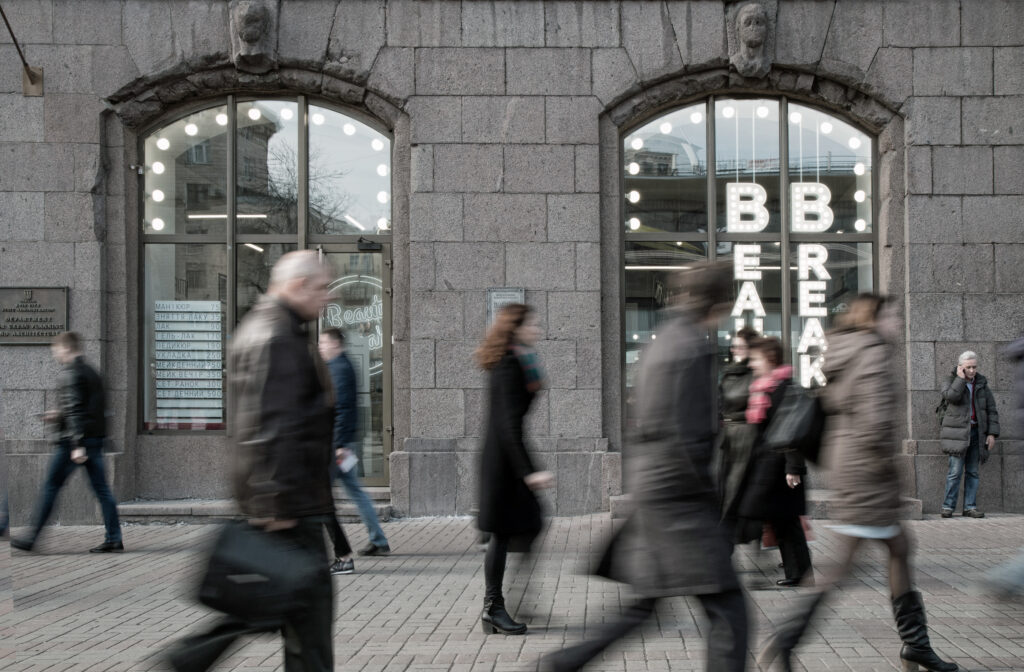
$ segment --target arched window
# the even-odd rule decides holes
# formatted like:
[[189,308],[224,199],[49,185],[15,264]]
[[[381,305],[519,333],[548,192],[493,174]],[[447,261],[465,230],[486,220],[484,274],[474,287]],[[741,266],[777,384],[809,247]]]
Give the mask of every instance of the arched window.
[[[158,127],[140,137],[142,197],[140,201],[142,258],[141,421],[143,429],[224,429],[226,359],[223,350],[233,328],[267,288],[270,268],[284,252],[326,244],[389,240],[391,225],[391,137],[362,120],[303,98],[254,99],[230,96]],[[374,259],[352,256],[352,264],[373,265]]]
[[654,338],[659,309],[665,306],[668,274],[698,260],[731,259],[737,288],[731,314],[718,328],[719,351],[725,358],[732,333],[744,324],[781,339],[791,355],[799,382],[826,384],[820,371],[821,353],[828,347],[824,334],[852,297],[875,287],[875,238],[874,139],[845,121],[818,110],[783,99],[714,98],[658,116],[623,135],[623,207],[625,278],[625,380],[628,405],[642,346]]

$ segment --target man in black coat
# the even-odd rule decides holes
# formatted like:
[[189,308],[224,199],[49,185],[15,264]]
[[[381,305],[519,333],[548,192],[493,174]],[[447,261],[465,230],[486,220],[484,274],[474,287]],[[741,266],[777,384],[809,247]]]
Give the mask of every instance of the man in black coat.
[[65,332],[56,336],[51,346],[52,356],[62,367],[58,380],[59,409],[47,411],[44,415],[44,421],[55,425],[58,438],[45,483],[34,515],[30,536],[11,540],[12,547],[30,552],[41,530],[51,516],[59,491],[78,466],[85,466],[91,486],[101,505],[105,528],[105,541],[89,551],[93,553],[122,552],[124,548],[117,510],[117,504],[106,478],[102,452],[106,434],[105,399],[102,380],[99,374],[84,360],[79,337],[75,332]]

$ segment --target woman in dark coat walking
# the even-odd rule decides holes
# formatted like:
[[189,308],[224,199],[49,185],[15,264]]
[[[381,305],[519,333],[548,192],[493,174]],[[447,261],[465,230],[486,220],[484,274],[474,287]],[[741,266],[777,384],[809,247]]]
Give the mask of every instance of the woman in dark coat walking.
[[[759,336],[755,330],[748,326],[737,331],[731,340],[730,347],[732,362],[724,369],[719,385],[720,409],[722,424],[719,435],[719,446],[717,476],[723,523],[731,530],[737,527],[737,509],[742,489],[751,460],[751,454],[756,436],[756,427],[747,424],[745,414],[749,396],[749,388],[754,376],[749,364],[749,343]],[[743,543],[741,530],[736,529],[735,543]]]
[[763,668],[778,658],[785,670],[790,670],[790,656],[826,593],[850,572],[857,547],[867,538],[883,542],[888,552],[889,585],[898,633],[903,642],[900,657],[905,672],[916,672],[919,666],[934,672],[955,672],[959,666],[941,660],[930,647],[922,596],[912,588],[910,557],[911,542],[899,519],[899,478],[893,458],[896,444],[897,389],[892,380],[890,352],[882,333],[897,332],[895,311],[883,313],[884,297],[864,293],[851,302],[849,311],[841,317],[839,329],[830,335],[823,371],[829,382],[820,396],[827,419],[823,442],[832,473],[835,519],[841,523],[834,528],[839,534],[839,564],[816,592],[783,624],[760,657]]
[[524,419],[536,394],[543,387],[543,376],[534,347],[540,332],[531,309],[523,304],[510,304],[503,307],[475,354],[477,363],[489,373],[489,404],[486,420],[486,433],[480,461],[481,467],[478,528],[491,535],[485,558],[485,598],[481,624],[485,633],[525,634],[527,626],[512,619],[505,609],[502,586],[508,552],[528,552],[542,525],[540,504],[533,491],[553,485],[553,474],[536,469],[523,439]]

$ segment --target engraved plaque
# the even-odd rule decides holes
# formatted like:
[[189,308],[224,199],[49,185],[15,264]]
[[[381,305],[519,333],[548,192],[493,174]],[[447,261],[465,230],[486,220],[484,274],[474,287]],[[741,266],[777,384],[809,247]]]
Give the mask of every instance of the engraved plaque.
[[68,330],[68,288],[0,288],[0,345],[49,345],[55,335]]

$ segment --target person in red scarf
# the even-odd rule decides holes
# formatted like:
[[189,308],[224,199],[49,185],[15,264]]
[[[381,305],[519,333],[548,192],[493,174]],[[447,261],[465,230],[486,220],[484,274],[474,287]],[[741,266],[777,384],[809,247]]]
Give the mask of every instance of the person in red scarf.
[[783,560],[785,578],[777,581],[778,586],[791,587],[804,583],[814,583],[810,555],[800,517],[807,511],[803,478],[806,473],[805,459],[796,451],[776,452],[763,447],[763,437],[766,429],[785,394],[786,387],[791,384],[792,367],[783,363],[783,348],[777,338],[757,338],[750,343],[749,363],[755,377],[750,387],[750,395],[746,412],[747,423],[758,428],[751,466],[740,502],[739,515],[748,522],[742,528],[760,531],[761,525],[748,524],[753,521],[764,521],[773,528]]

